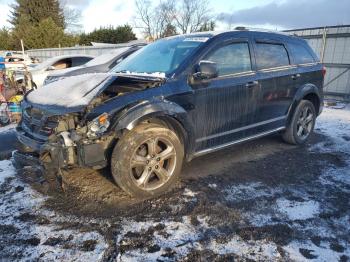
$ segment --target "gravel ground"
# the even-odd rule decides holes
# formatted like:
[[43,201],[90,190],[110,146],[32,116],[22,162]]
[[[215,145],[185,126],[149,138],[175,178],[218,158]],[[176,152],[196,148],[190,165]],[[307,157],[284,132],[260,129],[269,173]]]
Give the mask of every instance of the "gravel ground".
[[318,261],[350,261],[350,107],[343,109],[326,108],[317,121],[316,132],[307,145],[300,147],[285,145],[277,135],[240,145],[196,159],[184,167],[183,178],[172,191],[161,197],[142,201],[129,198],[114,185],[107,171],[75,170],[63,174],[64,194],[47,176],[49,191],[31,168],[17,173],[9,160],[0,161],[0,260],[9,261],[43,260],[92,261],[226,261],[238,260],[249,261],[273,260],[284,261],[303,261],[311,259]]

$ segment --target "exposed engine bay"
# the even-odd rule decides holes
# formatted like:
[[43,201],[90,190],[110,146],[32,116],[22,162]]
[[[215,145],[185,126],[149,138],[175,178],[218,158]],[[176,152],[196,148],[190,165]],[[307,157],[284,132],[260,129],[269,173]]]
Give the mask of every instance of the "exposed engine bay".
[[111,125],[111,121],[116,121],[117,116],[112,116],[108,114],[110,112],[104,112],[93,118],[89,117],[96,108],[129,93],[141,91],[146,89],[159,87],[164,83],[165,79],[157,78],[122,76],[118,76],[104,83],[108,83],[107,87],[103,87],[101,92],[98,93],[85,107],[81,107],[79,111],[66,113],[61,115],[57,114],[51,115],[47,112],[27,102],[24,109],[23,119],[17,129],[18,139],[39,157],[40,161],[44,166],[52,168],[58,168],[78,166],[99,169],[108,165],[108,154],[118,138],[118,132],[109,129]]

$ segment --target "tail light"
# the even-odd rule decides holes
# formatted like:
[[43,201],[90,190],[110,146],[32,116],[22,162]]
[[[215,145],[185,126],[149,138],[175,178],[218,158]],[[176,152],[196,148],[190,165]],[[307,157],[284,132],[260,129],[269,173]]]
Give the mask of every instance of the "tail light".
[[323,65],[322,72],[323,77],[325,77],[326,73],[326,69]]

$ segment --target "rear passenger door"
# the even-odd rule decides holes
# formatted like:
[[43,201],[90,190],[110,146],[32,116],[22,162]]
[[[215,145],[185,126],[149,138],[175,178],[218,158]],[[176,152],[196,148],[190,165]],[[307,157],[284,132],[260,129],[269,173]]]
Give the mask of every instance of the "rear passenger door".
[[255,39],[254,48],[255,51],[256,65],[258,77],[261,88],[261,95],[259,99],[259,113],[257,116],[257,132],[262,132],[279,128],[284,126],[289,107],[291,104],[296,90],[293,77],[296,73],[296,66],[291,65],[289,54],[284,43],[278,40]]
[[192,113],[192,117],[196,128],[196,151],[200,151],[206,149],[226,144],[246,136],[251,130],[247,127],[254,122],[257,111],[257,100],[259,96],[259,87],[256,81],[256,75],[252,68],[251,57],[251,47],[247,39],[231,39],[220,43],[209,49],[207,53],[200,60],[216,62],[218,71],[218,77],[211,79],[209,83],[204,84],[200,86],[193,86],[195,102],[195,109]]

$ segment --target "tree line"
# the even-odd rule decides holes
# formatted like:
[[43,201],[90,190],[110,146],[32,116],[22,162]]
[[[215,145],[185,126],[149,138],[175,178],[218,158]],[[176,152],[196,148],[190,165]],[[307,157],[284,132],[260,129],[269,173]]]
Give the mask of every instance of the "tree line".
[[[11,28],[0,28],[0,50],[17,50],[21,48],[20,41],[22,39],[26,49],[48,48],[57,47],[65,47],[79,45],[89,45],[93,42],[114,43],[120,43],[135,40],[136,36],[131,26],[127,24],[115,27],[109,26],[98,28],[89,33],[80,33],[75,30],[81,28],[80,21],[80,15],[78,11],[69,7],[64,5],[63,1],[55,0],[17,0],[11,6],[11,13],[8,21],[11,25]],[[158,5],[153,6],[150,0],[135,0],[136,12],[133,21],[133,26],[141,30],[145,38],[152,40],[181,33],[188,33],[198,31],[206,31],[215,29],[215,23],[211,15],[208,0],[161,0]]]

